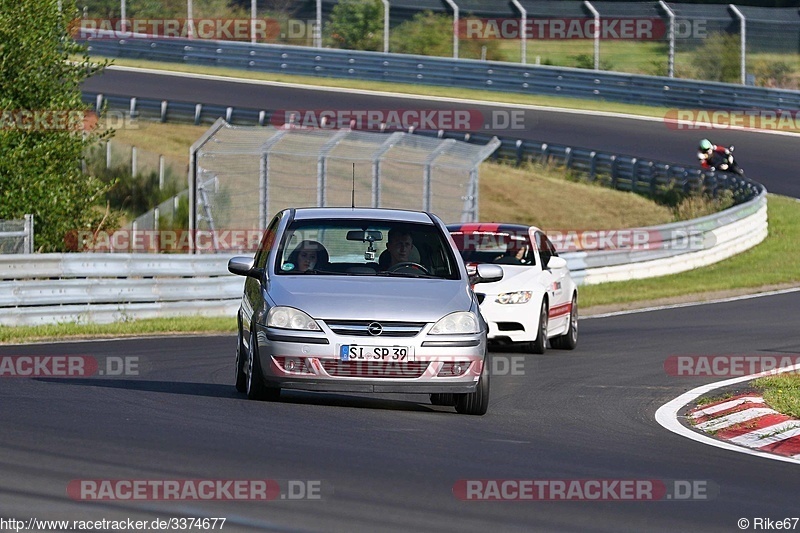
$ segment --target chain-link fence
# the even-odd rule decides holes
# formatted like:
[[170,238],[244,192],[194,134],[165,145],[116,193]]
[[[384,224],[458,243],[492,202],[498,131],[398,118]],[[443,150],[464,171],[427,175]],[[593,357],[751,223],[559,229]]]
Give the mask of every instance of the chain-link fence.
[[0,220],[0,254],[28,254],[33,253],[34,233],[34,222],[33,215],[25,214],[24,219],[14,220]]
[[262,230],[275,212],[288,207],[337,206],[385,207],[432,211],[448,222],[475,221],[478,215],[478,165],[500,145],[496,138],[483,146],[453,140],[419,136],[404,132],[376,133],[346,129],[339,130],[232,126],[221,119],[192,147],[191,180],[195,185],[190,197],[190,230],[211,231],[218,235],[227,230]]
[[[195,23],[220,28],[215,32],[192,35],[196,38],[240,41],[436,55],[594,69],[715,81],[737,82],[796,89],[800,75],[800,11],[796,8],[773,8],[727,4],[697,4],[665,1],[619,2],[604,0],[413,0],[385,0],[382,7],[361,12],[370,35],[339,36],[336,28],[348,28],[347,21],[334,13],[339,0],[304,0],[280,5],[264,4],[249,12],[237,10],[234,18],[243,17],[241,35],[225,31],[222,23],[233,16],[229,8],[205,9]],[[191,3],[167,6],[129,6],[133,17],[153,18],[158,11],[177,25],[185,24]],[[251,35],[249,23],[262,25],[265,30]],[[433,14],[424,21],[414,20],[427,12]],[[95,20],[90,24],[110,23],[114,21]],[[102,16],[93,12],[88,17]],[[142,32],[152,27],[145,24]]]

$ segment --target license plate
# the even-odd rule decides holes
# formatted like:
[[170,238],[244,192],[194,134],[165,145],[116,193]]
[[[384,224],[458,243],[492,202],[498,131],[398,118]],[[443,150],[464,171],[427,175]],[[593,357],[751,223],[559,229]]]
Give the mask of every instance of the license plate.
[[414,361],[413,348],[406,346],[375,346],[353,345],[340,345],[340,361]]

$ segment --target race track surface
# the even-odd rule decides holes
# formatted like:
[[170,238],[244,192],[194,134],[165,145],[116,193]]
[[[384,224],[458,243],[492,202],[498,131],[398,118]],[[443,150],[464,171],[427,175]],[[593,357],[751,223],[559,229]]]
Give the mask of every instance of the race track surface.
[[[790,294],[581,321],[581,342],[574,352],[551,350],[541,357],[499,347],[493,354],[495,360],[519,361],[521,373],[493,376],[491,408],[485,417],[458,416],[451,408],[431,406],[423,396],[336,394],[288,392],[278,404],[244,400],[232,387],[234,336],[174,337],[0,347],[0,355],[85,355],[101,361],[108,357],[135,357],[140,375],[69,378],[5,378],[0,381],[0,516],[76,519],[226,516],[225,531],[666,531],[736,531],[739,517],[783,518],[797,513],[798,467],[710,447],[669,433],[654,421],[654,411],[669,399],[713,379],[669,376],[663,362],[671,355],[798,353],[800,345],[795,313],[800,306],[800,292]],[[108,502],[74,501],[65,492],[70,481],[85,479],[252,479],[317,480],[324,496],[319,500],[250,502],[136,501]],[[542,480],[611,479],[703,482],[711,498],[692,501],[459,501],[452,488],[464,479],[537,479]]]

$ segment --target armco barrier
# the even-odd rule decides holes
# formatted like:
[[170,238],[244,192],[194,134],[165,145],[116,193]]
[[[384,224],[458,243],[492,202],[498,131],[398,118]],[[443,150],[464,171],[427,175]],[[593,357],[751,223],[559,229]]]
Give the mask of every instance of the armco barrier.
[[130,39],[101,38],[93,37],[85,40],[91,54],[109,57],[139,59],[234,68],[262,72],[269,72],[327,78],[340,78],[478,89],[518,93],[569,97],[673,108],[744,110],[753,108],[777,110],[782,109],[795,110],[800,108],[800,92],[787,90],[582,69],[412,55],[221,41],[153,38],[140,35]]
[[[227,255],[127,254],[61,254],[4,255],[0,259],[0,325],[30,325],[63,322],[111,322],[120,320],[188,315],[234,316],[242,295],[243,279],[226,273]],[[574,252],[562,254],[578,284],[593,284],[609,281],[650,277],[680,272],[713,263],[741,252],[761,242],[767,236],[766,191],[759,196],[733,208],[692,221],[645,228],[649,233],[666,236],[665,244],[653,251],[616,251]],[[683,245],[686,235],[700,236],[692,242],[703,242],[699,249]]]

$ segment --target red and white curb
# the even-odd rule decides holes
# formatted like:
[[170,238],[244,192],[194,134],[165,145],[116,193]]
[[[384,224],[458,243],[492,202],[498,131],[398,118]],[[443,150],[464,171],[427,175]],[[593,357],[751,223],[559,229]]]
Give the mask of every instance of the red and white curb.
[[749,448],[798,459],[800,458],[800,421],[779,413],[766,405],[762,397],[742,395],[694,409],[688,415],[697,430],[712,434],[718,439],[725,440]]
[[[687,416],[693,428],[688,427],[680,422],[678,413],[687,405],[693,403],[700,397],[716,389],[752,380],[758,377],[777,373],[773,371],[740,377],[701,386],[685,393],[659,408],[656,413],[656,421],[668,430],[693,440],[716,447],[775,460],[800,464],[800,421],[779,413],[768,406],[759,395],[741,395],[691,410]],[[780,372],[793,372],[800,369],[800,365],[782,368]]]

